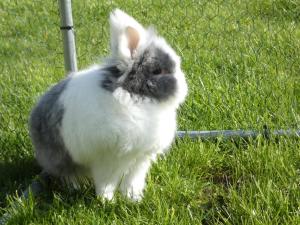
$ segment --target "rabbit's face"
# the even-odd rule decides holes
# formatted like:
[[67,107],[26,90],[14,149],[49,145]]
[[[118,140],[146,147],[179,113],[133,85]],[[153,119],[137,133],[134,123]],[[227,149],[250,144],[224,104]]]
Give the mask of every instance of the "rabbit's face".
[[179,67],[176,64],[176,59],[172,58],[172,55],[167,52],[162,46],[160,46],[161,43],[154,40],[145,49],[138,53],[133,59],[132,67],[127,74],[122,84],[122,87],[129,92],[132,93],[156,99],[160,101],[166,100],[170,97],[175,95],[178,86],[177,82],[178,82],[174,74],[176,73]]
[[132,94],[157,100],[163,102],[170,100],[174,101],[179,104],[184,100],[187,92],[187,87],[183,72],[181,70],[179,57],[171,47],[166,43],[165,39],[157,35],[155,31],[151,28],[147,29],[143,28],[136,20],[119,10],[115,10],[111,15],[110,21],[111,29],[111,41],[112,57],[113,61],[117,62],[115,67],[109,68],[111,75],[107,77],[102,84],[103,87],[111,91],[115,90],[116,88],[120,87]]

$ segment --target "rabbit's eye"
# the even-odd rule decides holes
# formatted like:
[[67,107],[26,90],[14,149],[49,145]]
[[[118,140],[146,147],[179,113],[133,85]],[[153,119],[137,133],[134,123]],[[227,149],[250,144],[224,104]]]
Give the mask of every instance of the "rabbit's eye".
[[159,68],[155,69],[152,73],[154,74],[152,75],[158,75],[162,73],[162,70]]

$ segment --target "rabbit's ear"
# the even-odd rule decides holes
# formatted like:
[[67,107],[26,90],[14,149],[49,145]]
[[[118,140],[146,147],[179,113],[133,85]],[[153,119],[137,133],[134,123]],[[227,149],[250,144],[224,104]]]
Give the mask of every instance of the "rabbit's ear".
[[122,11],[116,8],[110,15],[110,26],[111,38],[110,42],[111,46],[112,56],[125,59],[132,58],[139,47],[145,42],[145,38],[146,32],[144,28],[134,19]]
[[128,41],[128,47],[130,51],[131,55],[132,57],[134,53],[137,48],[138,45],[140,40],[140,36],[137,30],[132,27],[130,27],[130,26],[126,28],[126,34]]

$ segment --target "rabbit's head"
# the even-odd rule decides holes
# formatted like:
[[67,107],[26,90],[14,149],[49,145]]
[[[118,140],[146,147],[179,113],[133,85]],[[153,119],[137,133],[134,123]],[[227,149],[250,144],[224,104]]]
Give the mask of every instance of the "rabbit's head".
[[111,46],[111,65],[116,65],[106,68],[115,76],[111,76],[103,83],[103,87],[112,91],[120,87],[132,94],[157,100],[160,103],[174,103],[178,105],[183,102],[187,92],[187,85],[182,71],[180,65],[180,58],[175,52],[167,43],[164,38],[159,36],[152,27],[146,29],[134,19],[119,9],[115,9],[110,16]]

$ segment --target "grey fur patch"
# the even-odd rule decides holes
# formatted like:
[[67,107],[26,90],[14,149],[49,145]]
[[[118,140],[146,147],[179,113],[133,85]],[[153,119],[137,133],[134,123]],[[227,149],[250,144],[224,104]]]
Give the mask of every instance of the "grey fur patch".
[[118,66],[110,66],[103,69],[104,74],[105,72],[105,77],[101,83],[101,86],[105,89],[112,92],[118,87],[118,81],[117,83],[118,78],[122,75],[122,72],[116,67]]
[[164,52],[160,49],[153,46],[149,46],[140,57],[135,60],[131,69],[124,81],[122,83],[118,83],[118,73],[121,77],[122,71],[117,72],[117,68],[115,65],[114,69],[106,70],[107,72],[105,79],[102,82],[102,87],[109,91],[113,92],[116,88],[121,86],[126,90],[131,93],[137,94],[141,96],[145,96],[156,99],[160,101],[165,100],[169,97],[175,94],[176,90],[176,80],[173,74],[175,70],[175,63],[168,54]]
[[29,124],[30,130],[30,135],[35,149],[35,153],[38,163],[42,166],[44,170],[52,175],[57,176],[66,176],[74,174],[77,169],[78,165],[75,164],[69,154],[66,148],[63,140],[60,133],[62,120],[64,113],[64,108],[58,101],[58,99],[66,87],[70,79],[65,79],[50,89],[40,100],[31,113]]

